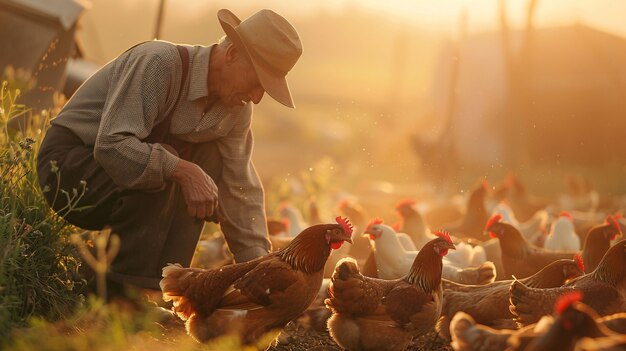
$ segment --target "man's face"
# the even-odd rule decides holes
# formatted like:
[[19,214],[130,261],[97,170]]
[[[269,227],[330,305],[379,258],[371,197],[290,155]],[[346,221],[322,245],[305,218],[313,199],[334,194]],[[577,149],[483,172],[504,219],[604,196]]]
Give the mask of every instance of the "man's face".
[[240,53],[236,51],[226,53],[226,64],[221,73],[221,83],[219,89],[219,97],[225,105],[230,107],[241,106],[250,101],[256,104],[260,102],[265,92],[250,61]]

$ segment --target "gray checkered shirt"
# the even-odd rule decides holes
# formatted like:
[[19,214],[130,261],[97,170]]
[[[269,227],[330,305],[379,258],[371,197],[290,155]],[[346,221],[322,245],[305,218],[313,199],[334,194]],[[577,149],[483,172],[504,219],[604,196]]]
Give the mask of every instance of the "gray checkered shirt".
[[[165,119],[172,109],[179,93],[182,68],[179,54],[174,44],[162,41],[150,41],[132,48],[107,64],[86,81],[67,103],[52,123],[70,129],[89,146],[94,145],[94,156],[117,185],[123,188],[136,189],[158,189],[169,179],[180,158],[158,145],[140,141],[148,136],[154,126]],[[208,95],[207,79],[211,46],[187,46],[190,58],[188,76],[178,104],[173,112],[170,132],[183,140],[194,143],[216,141],[223,160],[222,180],[218,183],[220,212],[225,219],[221,223],[222,229],[227,236],[234,238],[235,246],[229,248],[235,253],[254,247],[269,250],[267,235],[263,189],[251,159],[253,147],[253,136],[251,131],[252,103],[248,103],[244,106],[231,108],[224,106],[219,100],[203,115],[205,99]]]

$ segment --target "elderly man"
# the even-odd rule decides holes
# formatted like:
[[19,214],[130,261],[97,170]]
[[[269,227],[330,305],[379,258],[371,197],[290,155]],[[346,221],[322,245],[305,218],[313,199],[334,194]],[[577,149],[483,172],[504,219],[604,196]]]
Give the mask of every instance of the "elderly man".
[[[270,248],[267,233],[263,189],[251,160],[253,141],[251,129],[253,104],[259,103],[265,92],[283,105],[294,107],[285,77],[301,55],[301,43],[297,33],[287,20],[270,10],[261,10],[242,22],[228,9],[218,11],[218,19],[226,35],[219,43],[209,46],[178,46],[164,41],[154,41],[138,44],[107,64],[84,83],[52,122],[39,152],[37,169],[41,186],[51,207],[71,223],[83,228],[95,230],[108,226],[121,238],[120,252],[110,266],[108,277],[109,282],[158,290],[162,266],[172,262],[189,265],[205,220],[218,221],[236,261],[241,262],[266,254]],[[87,189],[78,202],[69,204],[61,189],[72,195],[84,179]]]

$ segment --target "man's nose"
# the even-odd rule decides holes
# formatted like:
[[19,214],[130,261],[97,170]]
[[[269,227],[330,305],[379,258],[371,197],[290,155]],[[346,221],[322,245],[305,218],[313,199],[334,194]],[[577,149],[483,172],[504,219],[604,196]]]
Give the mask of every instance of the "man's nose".
[[250,99],[254,104],[258,104],[261,100],[263,96],[265,91],[262,86],[256,87],[258,88],[253,89],[249,95]]

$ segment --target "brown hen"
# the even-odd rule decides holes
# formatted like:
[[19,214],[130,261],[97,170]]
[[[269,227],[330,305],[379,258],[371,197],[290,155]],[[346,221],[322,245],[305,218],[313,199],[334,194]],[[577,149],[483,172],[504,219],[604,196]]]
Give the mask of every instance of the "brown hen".
[[488,182],[484,181],[473,189],[468,200],[465,214],[461,220],[455,223],[444,226],[444,230],[449,232],[455,236],[460,237],[467,237],[482,240],[482,233],[483,225],[487,220],[489,216],[485,207],[485,200],[489,187]]
[[568,259],[574,256],[575,252],[563,252],[546,250],[537,246],[530,244],[516,228],[510,224],[501,222],[502,217],[499,213],[490,218],[485,227],[485,231],[490,233],[491,237],[499,239],[500,246],[502,254],[502,262],[504,270],[504,279],[521,278],[529,277],[539,271],[548,264],[560,259]]
[[596,269],[592,272],[571,281],[559,288],[543,289],[530,288],[518,281],[512,282],[510,290],[511,312],[517,316],[517,320],[522,324],[528,324],[536,322],[542,316],[550,313],[551,309],[559,295],[572,290],[580,290],[584,296],[582,301],[603,316],[625,311],[626,307],[626,240],[622,240],[609,249]]
[[611,241],[615,239],[617,235],[622,235],[621,228],[614,217],[608,216],[606,219],[604,224],[594,226],[589,231],[584,242],[582,256],[585,263],[585,273],[590,273],[595,269],[610,246]]
[[[512,280],[494,282],[486,285],[462,285],[443,279],[444,301],[442,311],[441,336],[449,340],[449,324],[453,316],[460,311],[470,314],[477,323],[499,329],[507,328],[512,329],[517,328],[509,308],[509,288]],[[521,280],[525,285],[536,288],[549,288],[560,287],[568,281],[583,274],[584,266],[579,255],[574,260],[564,259],[553,262],[532,276]]]
[[513,330],[495,330],[482,325],[476,324],[472,318],[460,311],[455,317],[451,325],[451,332],[454,340],[453,345],[456,350],[468,351],[472,350],[491,351],[505,350],[510,351],[546,351],[573,350],[577,341],[582,337],[597,338],[616,336],[617,334],[602,324],[596,312],[588,306],[580,302],[582,295],[581,291],[573,290],[558,297],[554,307],[555,317],[547,316],[537,325],[530,325],[517,331]]
[[160,283],[164,301],[173,301],[173,309],[180,318],[186,321],[187,332],[195,339],[203,342],[227,333],[233,333],[240,336],[245,343],[253,342],[270,330],[284,327],[288,322],[297,317],[312,303],[320,288],[323,277],[323,268],[332,249],[338,249],[345,241],[351,242],[352,227],[347,220],[337,217],[338,224],[322,224],[309,227],[300,233],[285,249],[271,253],[248,262],[226,266],[218,270],[187,269],[175,264],[163,268],[163,278]]
[[413,336],[421,335],[431,330],[435,325],[441,313],[442,299],[441,274],[442,270],[442,259],[449,249],[456,249],[448,235],[438,232],[439,237],[426,244],[415,258],[413,266],[407,275],[400,279],[384,280],[366,277],[360,274],[357,264],[352,258],[346,258],[338,263],[329,288],[330,298],[326,299],[326,305],[334,313],[327,323],[330,334],[339,345],[350,350],[404,350]]

